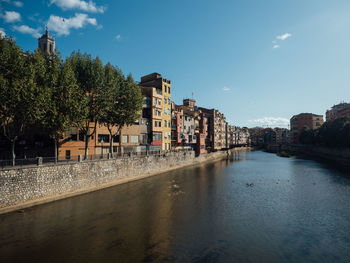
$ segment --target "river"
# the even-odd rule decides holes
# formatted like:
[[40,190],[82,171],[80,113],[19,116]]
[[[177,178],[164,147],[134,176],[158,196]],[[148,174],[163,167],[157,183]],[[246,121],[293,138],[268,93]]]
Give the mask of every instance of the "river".
[[279,157],[273,154],[257,151],[238,154],[231,160],[182,169],[79,196],[26,209],[22,212],[16,212],[0,216],[0,262],[299,262],[350,262],[350,176],[325,165],[314,161]]

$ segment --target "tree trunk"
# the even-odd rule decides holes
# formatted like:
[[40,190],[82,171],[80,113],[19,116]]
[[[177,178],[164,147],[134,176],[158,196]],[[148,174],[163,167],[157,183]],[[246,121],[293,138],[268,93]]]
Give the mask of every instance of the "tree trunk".
[[90,136],[86,134],[85,139],[85,154],[84,159],[87,160],[88,158],[88,147]]
[[111,135],[110,143],[110,147],[109,151],[112,158],[113,158],[113,138],[115,138]]
[[106,125],[109,132],[111,139],[110,137],[110,141],[109,152],[112,158],[113,158],[113,141],[114,137],[111,129],[109,125]]
[[57,141],[56,137],[54,137],[54,153],[55,163],[57,163],[58,156],[58,152]]
[[15,166],[15,157],[16,159],[15,152],[15,143],[16,139],[12,139],[11,142],[11,148],[12,162],[12,166]]

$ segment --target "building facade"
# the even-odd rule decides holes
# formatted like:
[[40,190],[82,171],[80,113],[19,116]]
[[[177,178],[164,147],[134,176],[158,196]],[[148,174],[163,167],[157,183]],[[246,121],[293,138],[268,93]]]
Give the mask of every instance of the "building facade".
[[151,116],[152,120],[152,127],[151,131],[152,135],[152,142],[151,142],[153,146],[161,146],[161,150],[166,151],[171,150],[171,121],[172,117],[171,112],[171,81],[164,78],[158,73],[153,73],[148,75],[141,77],[140,87],[144,95],[148,96],[152,101],[152,111]]
[[327,110],[326,115],[326,121],[330,121],[334,120],[338,118],[345,117],[350,117],[350,103],[346,103],[344,102],[333,106],[330,110]]
[[308,128],[313,130],[317,129],[321,127],[324,121],[323,120],[323,116],[310,113],[300,113],[302,114],[294,115],[290,120],[290,140],[292,144],[298,144],[299,142],[299,137],[304,128]]

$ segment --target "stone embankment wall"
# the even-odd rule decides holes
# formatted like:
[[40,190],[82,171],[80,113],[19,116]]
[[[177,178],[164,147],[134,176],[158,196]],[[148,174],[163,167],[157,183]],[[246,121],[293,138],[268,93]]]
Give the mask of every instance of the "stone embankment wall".
[[317,146],[307,145],[267,145],[265,149],[269,152],[278,153],[285,153],[291,156],[297,156],[309,158],[318,159],[329,161],[336,163],[347,169],[350,169],[350,149],[344,148],[333,148]]
[[[122,183],[147,177],[153,175],[187,166],[194,165],[205,162],[219,160],[227,157],[227,152],[217,152],[196,157],[193,151],[188,152],[173,152],[160,155],[140,156],[131,157],[106,160],[100,160],[83,162],[32,167],[15,168],[4,170],[0,170],[0,214],[35,205],[89,192]],[[231,153],[238,150],[231,150]]]

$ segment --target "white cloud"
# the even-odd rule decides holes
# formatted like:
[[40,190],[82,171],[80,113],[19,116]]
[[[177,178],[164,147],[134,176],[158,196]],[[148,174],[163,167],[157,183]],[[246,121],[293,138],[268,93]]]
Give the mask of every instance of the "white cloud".
[[115,39],[119,41],[121,40],[121,35],[119,34],[115,36]]
[[93,1],[89,0],[89,2],[80,0],[51,0],[50,4],[54,4],[58,6],[62,9],[64,10],[71,9],[77,9],[88,12],[99,13],[104,13],[105,9],[105,7],[100,6],[98,7]]
[[223,87],[223,91],[230,91],[231,89],[225,86]]
[[6,36],[6,34],[3,28],[0,28],[0,33],[2,37]]
[[57,33],[59,36],[62,35],[69,35],[71,29],[77,29],[82,28],[87,25],[90,24],[96,26],[97,26],[97,22],[95,18],[91,18],[86,14],[76,13],[74,17],[69,18],[65,18],[54,15],[51,15],[47,24],[48,28],[53,31]]
[[261,125],[271,127],[278,127],[276,126],[283,127],[288,127],[289,122],[290,123],[288,119],[280,117],[265,117],[257,119],[253,120],[249,120],[252,124],[259,125]]
[[23,25],[19,26],[13,26],[13,28],[14,30],[24,34],[29,34],[33,36],[34,38],[38,38],[40,37],[40,33],[39,32],[40,28],[36,29],[34,29],[26,25]]
[[285,33],[285,34],[277,36],[276,39],[281,40],[282,40],[282,41],[287,39],[288,38],[292,36],[293,35],[289,33]]
[[15,6],[19,7],[23,7],[23,2],[18,1],[14,1],[12,2]]
[[1,16],[4,18],[5,22],[9,23],[16,22],[21,20],[21,16],[18,12],[12,11],[5,11],[5,14]]
[[23,2],[17,1],[4,0],[0,0],[2,2],[6,2],[6,3],[15,5],[17,7],[22,7],[23,6]]
[[274,49],[280,48],[280,46],[276,44],[276,45],[273,46]]

